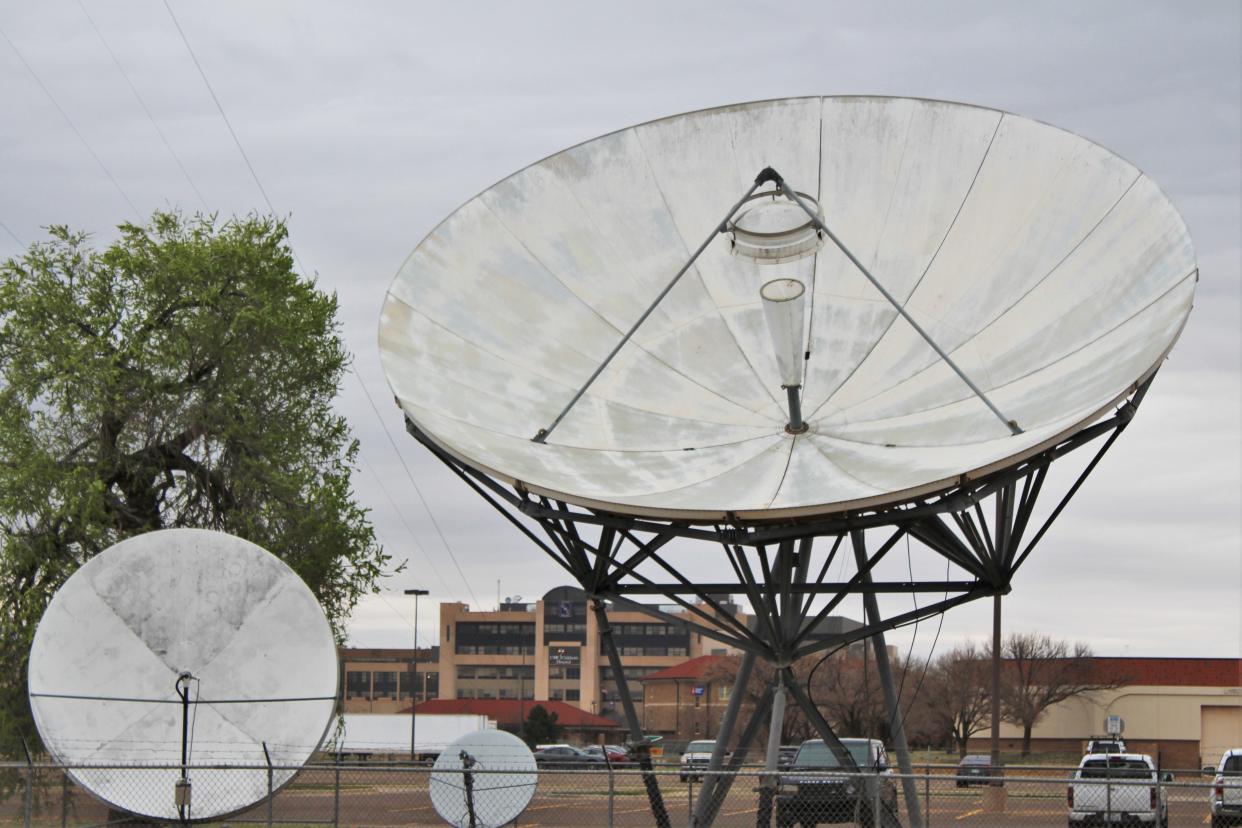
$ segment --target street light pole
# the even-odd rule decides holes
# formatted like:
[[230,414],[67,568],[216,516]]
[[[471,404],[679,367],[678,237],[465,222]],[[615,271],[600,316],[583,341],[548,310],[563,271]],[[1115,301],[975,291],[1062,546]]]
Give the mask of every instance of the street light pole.
[[411,699],[411,738],[410,757],[412,763],[416,757],[416,729],[417,683],[418,609],[418,600],[420,596],[428,595],[430,591],[423,589],[405,589],[404,594],[413,596],[415,604],[414,627],[414,638],[411,664],[412,668],[410,685]]

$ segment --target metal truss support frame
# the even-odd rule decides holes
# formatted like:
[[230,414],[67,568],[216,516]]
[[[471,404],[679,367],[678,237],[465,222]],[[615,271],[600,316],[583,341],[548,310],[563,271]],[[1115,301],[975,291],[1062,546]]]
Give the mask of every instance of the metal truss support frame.
[[641,774],[652,811],[653,819],[658,828],[669,828],[670,820],[652,764],[649,744],[644,737],[641,726],[611,629],[603,602],[599,600],[592,600],[592,606],[600,632],[600,637],[606,651],[612,673],[621,697],[630,737],[630,742],[638,757]]
[[[723,799],[716,796],[716,788],[722,781],[717,772],[722,768],[738,714],[747,692],[756,657],[753,652],[746,652],[741,658],[734,679],[728,703],[720,724],[715,745],[693,814],[692,825],[710,825]],[[739,749],[749,746],[739,743]]]
[[[1016,572],[1133,417],[1152,380],[1148,376],[1110,416],[1009,467],[975,479],[964,476],[946,491],[879,508],[795,519],[704,524],[683,520],[650,518],[573,505],[526,489],[520,482],[506,484],[456,458],[407,418],[407,430],[481,497],[581,585],[606,630],[605,604],[636,611],[686,628],[773,664],[782,674],[782,683],[845,768],[856,765],[791,669],[799,659],[861,641],[971,601],[1007,593]],[[877,581],[873,574],[878,563],[903,539],[913,539],[945,560],[955,578]],[[694,582],[679,570],[665,547],[675,538],[718,543],[735,580],[710,583]],[[1052,462],[1106,435],[1102,446],[1032,535],[1034,511]],[[821,623],[850,596],[863,596],[867,606],[864,625],[831,638],[817,634]],[[604,636],[632,738],[642,732],[610,634]],[[880,618],[876,594],[935,595],[907,611]],[[706,787],[696,807],[696,824],[708,824],[729,786],[719,781]],[[722,593],[745,594],[754,615],[753,624],[742,624],[718,600]],[[827,578],[847,538],[855,550],[855,572],[847,581]],[[657,824],[667,816],[653,775],[647,790]],[[678,605],[675,614],[636,599],[655,594]],[[739,746],[746,747],[759,726],[753,709]],[[864,542],[865,532],[884,530],[886,538],[872,547]],[[720,732],[718,741],[728,741],[733,733]],[[723,752],[711,765],[720,768]]]
[[[923,828],[925,824],[907,742],[903,717],[900,707],[900,699],[896,690],[889,661],[885,633],[879,632],[870,639],[874,649],[877,670],[885,702],[892,740],[900,771],[903,775],[902,784],[908,818],[914,828]],[[876,624],[881,618],[875,593],[863,593],[866,622]],[[851,538],[855,557],[860,569],[866,560],[865,541],[862,532],[853,532]]]

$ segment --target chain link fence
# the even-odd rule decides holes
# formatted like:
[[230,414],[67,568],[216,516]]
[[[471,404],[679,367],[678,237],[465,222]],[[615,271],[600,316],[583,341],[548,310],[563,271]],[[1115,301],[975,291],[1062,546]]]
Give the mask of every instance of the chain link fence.
[[[246,801],[257,795],[262,801],[214,822],[221,825],[339,826],[470,825],[466,791],[470,791],[477,826],[495,825],[494,818],[510,809],[522,811],[513,824],[521,826],[650,826],[660,824],[641,770],[626,766],[540,771],[517,779],[511,771],[434,771],[428,765],[343,763],[309,765],[302,769],[274,766],[198,766],[189,768],[192,792],[189,818],[198,820],[211,803]],[[955,766],[918,766],[910,777],[917,796],[916,819],[911,815],[903,776],[893,773],[764,773],[756,767],[718,775],[713,785],[719,797],[711,820],[695,822],[695,808],[708,774],[683,778],[677,765],[656,766],[659,797],[669,826],[726,826],[844,824],[871,828],[973,826],[1065,826],[1071,819],[1070,767],[1007,766],[1003,777],[959,776]],[[80,767],[11,763],[0,765],[0,826],[83,828],[88,826],[176,824],[175,785],[181,769],[167,766]],[[1171,826],[1212,825],[1209,809],[1214,779],[1192,770],[1174,771],[1172,781],[1107,780],[1090,795],[1079,788],[1076,814],[1100,818],[1104,824],[1160,825],[1162,812]],[[172,814],[162,819],[134,819],[87,792],[80,781],[96,785],[102,777],[119,795],[153,804],[150,812]],[[458,806],[457,823],[446,823],[436,812],[446,804]]]

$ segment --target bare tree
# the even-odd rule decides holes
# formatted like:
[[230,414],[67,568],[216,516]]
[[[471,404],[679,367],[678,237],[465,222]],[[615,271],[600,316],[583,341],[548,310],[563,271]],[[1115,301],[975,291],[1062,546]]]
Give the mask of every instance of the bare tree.
[[[884,697],[871,653],[864,649],[862,658],[858,653],[838,655],[817,670],[808,689],[820,711],[842,737],[865,737],[888,738]],[[900,681],[900,665],[894,665],[895,681]],[[805,683],[813,663],[800,677]]]
[[1092,650],[1084,643],[1070,645],[1063,641],[1055,641],[1048,636],[1029,633],[1013,633],[1002,644],[1005,661],[1002,677],[1002,719],[1023,728],[1022,756],[1029,756],[1033,727],[1050,707],[1069,699],[1120,686],[1124,683],[1115,676],[1106,679],[1095,675],[1091,669]]
[[[821,654],[805,657],[793,665],[794,678],[805,688],[821,713],[840,737],[869,737],[888,739],[891,729],[884,703],[884,697],[871,653],[860,646],[837,652],[826,658]],[[820,737],[818,731],[797,704],[786,705],[781,736],[782,744],[797,744],[804,740]],[[752,710],[767,686],[775,682],[775,668],[765,661],[756,660],[743,702],[742,720]],[[914,691],[921,665],[916,666],[915,675],[907,682],[904,677],[908,667],[902,658],[892,658],[892,670],[902,696],[902,710],[905,710]],[[738,660],[722,659],[704,675],[710,681],[731,682],[736,675]],[[767,729],[765,721],[754,744],[765,744]]]
[[930,731],[952,740],[961,756],[966,756],[969,738],[989,727],[990,694],[989,656],[983,647],[970,641],[939,656],[928,670],[916,703],[918,719],[926,723]]

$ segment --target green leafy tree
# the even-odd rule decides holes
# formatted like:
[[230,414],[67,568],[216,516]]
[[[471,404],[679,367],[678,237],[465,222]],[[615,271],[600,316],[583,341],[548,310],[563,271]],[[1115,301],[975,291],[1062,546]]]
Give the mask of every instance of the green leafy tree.
[[331,408],[349,359],[339,334],[336,299],[294,272],[283,221],[255,216],[224,222],[157,211],[148,226],[121,225],[119,239],[102,251],[92,248],[87,235],[52,226],[49,240],[0,265],[0,654],[0,754],[21,755],[20,738],[36,745],[25,694],[26,660],[36,624],[53,593],[85,560],[125,537],[166,527],[205,527],[231,532],[265,547],[288,563],[311,586],[337,631],[349,611],[389,564],[349,483],[358,447],[343,418]]
[[554,712],[550,712],[541,705],[535,705],[529,712],[525,721],[522,726],[521,738],[532,748],[537,745],[560,741],[563,729],[558,723],[558,715]]

